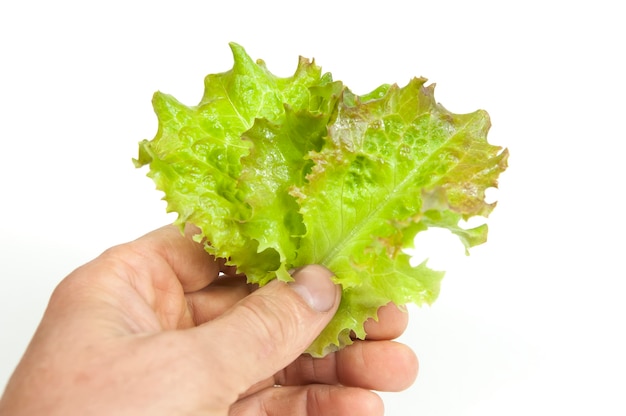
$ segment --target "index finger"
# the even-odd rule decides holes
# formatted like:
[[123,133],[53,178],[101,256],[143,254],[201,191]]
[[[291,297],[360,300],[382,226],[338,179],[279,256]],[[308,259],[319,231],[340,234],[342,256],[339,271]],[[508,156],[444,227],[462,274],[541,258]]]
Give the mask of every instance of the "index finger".
[[364,328],[367,335],[366,339],[371,340],[390,340],[400,337],[408,326],[408,313],[404,308],[399,307],[392,303],[390,303],[378,309],[377,315],[377,319],[369,319],[364,323]]
[[195,226],[187,225],[183,234],[177,226],[168,225],[148,233],[134,242],[165,260],[179,279],[184,292],[195,292],[211,284],[219,275],[223,271],[230,271],[224,265],[224,259],[217,259],[206,251],[203,244],[196,241],[192,237],[200,232]]

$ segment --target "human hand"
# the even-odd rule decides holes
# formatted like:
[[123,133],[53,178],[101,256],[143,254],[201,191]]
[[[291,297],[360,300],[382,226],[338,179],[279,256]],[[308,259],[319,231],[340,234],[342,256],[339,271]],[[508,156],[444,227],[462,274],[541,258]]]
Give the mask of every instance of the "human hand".
[[341,290],[330,281],[331,273],[321,266],[307,266],[294,273],[295,283],[284,283],[276,280],[257,290],[205,252],[202,246],[169,225],[134,241],[109,249],[96,259],[76,270],[61,282],[52,295],[39,327],[0,400],[0,414],[21,415],[211,415],[383,415],[383,406],[379,397],[370,390],[399,391],[409,386],[417,375],[417,358],[408,347],[390,340],[400,335],[407,325],[407,316],[392,304],[380,309],[379,320],[366,322],[368,338],[318,360],[302,353],[331,319],[339,303]]

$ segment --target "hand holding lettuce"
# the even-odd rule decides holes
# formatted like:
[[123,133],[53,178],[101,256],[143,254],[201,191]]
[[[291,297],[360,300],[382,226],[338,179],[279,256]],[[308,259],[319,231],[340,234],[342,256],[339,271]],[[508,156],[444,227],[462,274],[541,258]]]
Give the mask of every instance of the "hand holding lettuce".
[[506,168],[508,152],[486,142],[490,121],[486,111],[463,114],[452,114],[435,101],[432,85],[426,87],[424,78],[413,78],[405,87],[384,84],[367,94],[358,96],[311,61],[301,58],[293,76],[285,78],[274,76],[261,61],[254,62],[240,45],[232,44],[234,67],[227,72],[206,76],[204,94],[198,106],[185,106],[169,95],[157,92],[152,100],[159,123],[155,139],[141,141],[136,166],[150,165],[149,175],[164,194],[169,211],[178,213],[177,224],[193,223],[202,231],[196,237],[212,255],[226,259],[252,282],[263,285],[274,278],[290,281],[289,270],[309,264],[321,264],[332,270],[343,290],[341,305],[335,317],[307,351],[317,357],[352,343],[351,334],[364,339],[363,323],[384,304],[431,303],[436,299],[443,272],[431,270],[425,263],[412,267],[404,250],[412,247],[415,236],[431,227],[447,228],[459,237],[467,249],[487,240],[487,225],[468,230],[459,227],[459,220],[488,215],[495,205],[484,202],[485,189],[497,186],[497,178]]

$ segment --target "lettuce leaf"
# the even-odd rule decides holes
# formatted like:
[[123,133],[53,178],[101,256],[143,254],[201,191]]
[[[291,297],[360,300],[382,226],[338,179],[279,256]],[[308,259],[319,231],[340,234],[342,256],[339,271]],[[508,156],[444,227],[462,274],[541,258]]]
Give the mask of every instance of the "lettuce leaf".
[[458,236],[467,249],[487,240],[487,225],[465,230],[458,222],[474,216],[488,216],[496,203],[485,203],[485,189],[497,186],[498,175],[506,169],[508,151],[486,142],[491,120],[484,110],[462,115],[451,113],[435,101],[433,84],[427,87],[425,78],[414,78],[405,86],[383,84],[369,93],[358,96],[311,61],[301,57],[293,77],[280,78],[270,73],[262,60],[253,61],[239,44],[230,43],[235,63],[230,71],[206,76],[204,94],[198,106],[186,106],[170,96],[157,91],[152,101],[159,123],[155,138],[140,142],[136,166],[150,165],[149,175],[164,194],[168,211],[179,214],[175,222],[182,228],[187,223],[195,224],[201,231],[196,237],[212,255],[226,259],[252,282],[262,285],[273,279],[290,280],[289,270],[309,264],[321,264],[332,270],[344,293],[337,315],[307,351],[314,356],[322,356],[352,343],[352,337],[365,338],[364,321],[376,317],[378,308],[390,302],[400,305],[432,303],[437,297],[443,272],[431,270],[425,262],[414,267],[406,250],[412,247],[415,236],[431,227],[444,227]]

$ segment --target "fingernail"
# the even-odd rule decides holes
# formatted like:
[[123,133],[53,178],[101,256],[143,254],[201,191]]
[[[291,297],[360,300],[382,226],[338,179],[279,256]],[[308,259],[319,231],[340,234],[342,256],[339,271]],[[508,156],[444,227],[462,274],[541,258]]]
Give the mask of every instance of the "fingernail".
[[328,269],[318,265],[310,265],[297,270],[293,273],[294,282],[290,283],[291,288],[304,299],[306,303],[313,309],[320,312],[327,312],[334,306],[337,298],[337,287],[331,280],[332,274]]

